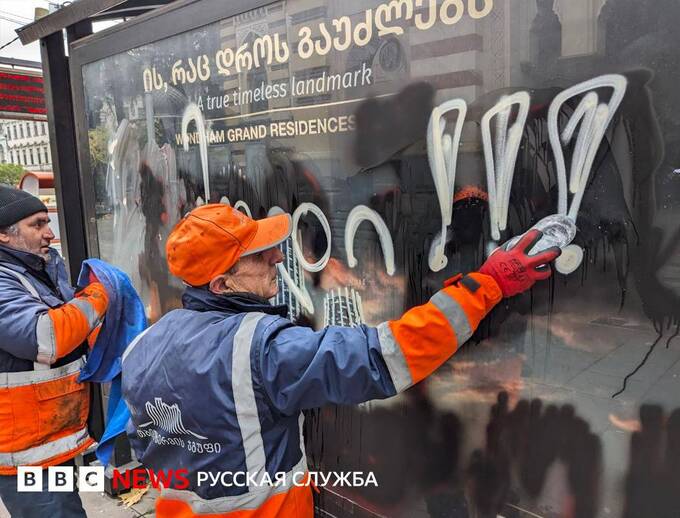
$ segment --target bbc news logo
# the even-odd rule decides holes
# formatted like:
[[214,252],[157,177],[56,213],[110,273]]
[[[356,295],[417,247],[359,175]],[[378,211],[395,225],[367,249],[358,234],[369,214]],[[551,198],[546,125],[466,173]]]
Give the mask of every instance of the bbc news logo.
[[[284,485],[326,487],[379,487],[374,472],[322,472],[306,471],[276,472],[273,476],[268,473],[251,473],[242,471],[196,472],[196,485],[213,487],[217,486],[230,487],[272,487]],[[134,488],[145,488],[149,485],[157,490],[166,487],[181,490],[190,488],[189,473],[187,469],[156,470],[140,468],[135,468],[122,473],[114,468],[111,473],[111,485],[114,490],[128,490]],[[47,479],[47,491],[64,492],[74,491],[75,472],[73,466],[63,466],[49,467],[46,471],[39,467],[27,466],[19,466],[17,474],[17,492],[38,492],[43,491],[45,475]],[[101,466],[79,466],[78,471],[78,490],[86,492],[103,492],[105,485],[105,469]]]
[[[73,466],[62,466],[48,467],[46,471],[42,467],[26,466],[20,466],[17,470],[17,492],[42,492],[44,485],[44,477],[47,477],[47,492],[70,492],[75,490],[75,472]],[[184,469],[161,471],[156,472],[142,468],[137,468],[120,473],[116,468],[112,473],[112,487],[117,490],[127,490],[135,488],[145,488],[150,483],[152,487],[159,489],[163,487],[168,487],[171,483],[175,489],[185,489],[189,487],[188,470]],[[87,492],[103,492],[105,485],[105,469],[101,466],[81,466],[77,469],[78,478],[77,490]]]
[[[19,466],[17,470],[17,492],[42,492],[44,485],[44,477],[47,477],[47,492],[72,492],[75,488],[74,468],[70,466],[55,466],[49,467],[45,470],[38,466]],[[82,492],[104,492],[105,470],[103,466],[79,466],[78,471],[78,490]]]

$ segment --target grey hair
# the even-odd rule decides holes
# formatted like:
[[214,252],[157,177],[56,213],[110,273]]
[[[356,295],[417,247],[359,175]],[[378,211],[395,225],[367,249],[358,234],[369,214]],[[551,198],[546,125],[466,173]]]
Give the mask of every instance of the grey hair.
[[0,227],[0,233],[8,235],[17,235],[19,231],[17,224],[13,224],[5,227]]

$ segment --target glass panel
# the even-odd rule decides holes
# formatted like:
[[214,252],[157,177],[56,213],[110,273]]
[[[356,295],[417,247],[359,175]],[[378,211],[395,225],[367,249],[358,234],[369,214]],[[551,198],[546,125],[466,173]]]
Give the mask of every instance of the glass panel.
[[680,30],[680,4],[675,0],[469,0],[421,1],[291,0],[274,4],[84,66],[83,75],[101,257],[126,270],[143,296],[152,321],[179,305],[183,285],[166,270],[164,243],[179,217],[200,203],[231,203],[259,219],[277,208],[300,215],[294,238],[303,254],[295,255],[292,239],[283,244],[290,281],[281,280],[277,302],[288,304],[291,318],[311,326],[376,324],[430,298],[452,274],[477,269],[491,249],[548,215],[560,212],[576,215],[579,232],[570,252],[572,274],[559,273],[529,293],[503,301],[455,356],[420,385],[388,401],[311,412],[307,418],[310,463],[315,469],[374,472],[380,487],[324,489],[319,504],[331,515],[556,517],[677,516],[679,504],[677,463],[680,439],[680,341],[676,341],[680,311]]

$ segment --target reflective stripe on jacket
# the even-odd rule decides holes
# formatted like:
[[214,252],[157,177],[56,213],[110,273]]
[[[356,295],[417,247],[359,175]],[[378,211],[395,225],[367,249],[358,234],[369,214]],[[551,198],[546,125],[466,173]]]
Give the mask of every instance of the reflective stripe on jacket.
[[73,292],[68,284],[65,270],[54,253],[53,272],[58,272],[53,281],[58,288],[58,292],[38,280],[19,264],[0,262],[0,395],[0,475],[15,474],[18,465],[38,465],[45,466],[61,464],[87,449],[93,442],[88,433],[89,387],[76,381],[83,363],[83,349],[79,348],[60,360],[49,362],[41,356],[39,338],[40,321],[49,310],[63,305],[66,301],[59,297],[73,297]]
[[[177,489],[178,480],[169,481],[157,502],[156,512],[159,518],[205,516],[271,517],[313,517],[313,507],[310,488],[296,486],[292,480],[296,473],[298,482],[307,470],[302,433],[302,410],[330,403],[349,404],[389,397],[423,379],[451,356],[460,344],[468,339],[486,313],[502,298],[494,279],[473,273],[466,287],[458,284],[444,288],[426,304],[412,309],[399,319],[375,327],[329,327],[318,331],[293,325],[265,302],[242,296],[216,296],[203,289],[189,288],[182,299],[186,308],[169,313],[132,342],[123,356],[123,394],[133,418],[127,432],[142,464],[155,472],[188,469],[189,488]],[[285,478],[285,482],[275,487],[258,484],[243,486],[199,479],[199,472],[219,475],[223,473],[249,473],[256,480]]]

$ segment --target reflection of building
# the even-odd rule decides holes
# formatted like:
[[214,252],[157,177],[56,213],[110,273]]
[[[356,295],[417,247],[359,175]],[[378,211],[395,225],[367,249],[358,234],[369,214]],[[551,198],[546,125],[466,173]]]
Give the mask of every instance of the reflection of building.
[[[404,34],[379,35],[376,28],[367,44],[358,45],[355,36],[344,51],[332,50],[325,54],[317,49],[326,44],[320,27],[323,23],[333,38],[341,39],[333,22],[347,16],[354,27],[366,20],[366,12],[375,10],[382,2],[378,0],[330,3],[320,0],[302,1],[283,1],[255,9],[220,22],[219,47],[235,52],[241,48],[253,50],[258,39],[277,36],[288,46],[289,59],[260,66],[222,76],[211,94],[229,99],[264,85],[284,85],[288,94],[267,99],[242,98],[240,102],[205,110],[207,120],[213,119],[212,128],[253,126],[277,121],[284,122],[347,116],[355,113],[360,101],[369,96],[396,93],[416,81],[428,82],[437,92],[437,102],[457,96],[471,103],[486,91],[505,86],[511,81],[505,70],[509,62],[504,51],[507,19],[511,12],[498,2],[492,11],[481,19],[475,19],[466,11],[454,25],[446,25],[440,20],[425,31],[416,26],[416,15],[426,17],[422,8],[415,9],[409,19],[395,20],[392,24],[400,27]],[[322,168],[333,178],[346,178],[348,164],[345,159],[352,131],[346,132],[347,140],[338,132],[324,131],[304,136],[305,155],[310,159],[332,162],[331,168]],[[270,135],[268,142],[234,142],[227,145],[229,158],[252,173],[250,158],[276,147],[299,148],[299,134]],[[327,78],[366,69],[370,69],[370,82],[334,89],[323,88],[319,92],[316,84],[329,84]],[[303,59],[298,49],[306,27],[317,50]],[[314,84],[315,90],[292,94],[292,84]],[[210,148],[222,147],[223,142],[216,142]]]
[[[479,28],[487,25],[484,20],[475,20],[466,14],[453,26],[438,22],[429,30],[418,30],[413,19],[396,22],[405,32],[398,36],[379,36],[375,34],[366,45],[359,47],[354,43],[344,52],[331,51],[325,57],[316,52],[305,60],[297,54],[301,27],[310,27],[312,40],[316,43],[324,43],[319,27],[322,22],[335,35],[332,20],[348,15],[354,24],[359,23],[367,10],[378,6],[381,2],[374,0],[368,3],[354,0],[330,5],[320,0],[310,2],[278,2],[269,6],[256,9],[221,22],[221,47],[236,49],[245,43],[250,43],[260,36],[278,34],[286,39],[290,52],[288,63],[265,65],[248,72],[229,76],[224,83],[224,92],[229,94],[263,80],[272,83],[289,81],[294,75],[297,80],[317,79],[325,73],[341,73],[358,68],[363,62],[372,68],[372,93],[381,93],[380,84],[385,83],[390,92],[404,86],[412,79],[427,81],[446,96],[456,95],[472,101],[479,93],[479,88],[484,84],[482,55],[486,34],[480,34]],[[342,91],[291,97],[256,105],[240,106],[238,112],[243,114],[264,109],[324,103],[342,98],[357,97],[350,91]],[[505,16],[505,9],[499,4],[488,17],[496,18]],[[357,90],[361,93],[366,94],[369,89]]]
[[4,136],[4,145],[0,145],[4,150],[2,160],[7,163],[11,163],[23,166],[32,170],[43,171],[50,171],[52,167],[47,126],[47,122],[41,121],[9,120],[2,120],[0,124],[0,131]]
[[556,13],[559,17],[562,27],[562,57],[596,54],[598,48],[598,14],[607,0],[556,0],[554,8]]

